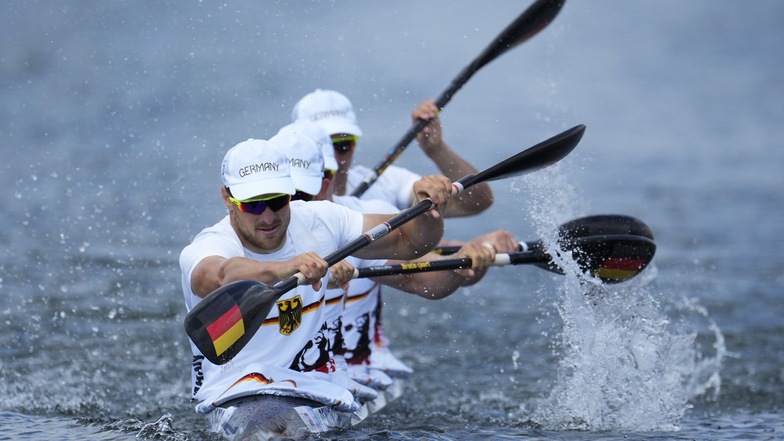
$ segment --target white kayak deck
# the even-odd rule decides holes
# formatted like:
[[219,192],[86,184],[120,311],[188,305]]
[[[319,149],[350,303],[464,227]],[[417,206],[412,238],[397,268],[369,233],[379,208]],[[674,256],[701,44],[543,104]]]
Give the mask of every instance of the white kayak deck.
[[307,439],[313,435],[330,431],[350,428],[362,422],[370,415],[382,409],[392,401],[402,395],[404,383],[399,377],[386,389],[378,392],[377,398],[364,404],[359,411],[351,413],[338,411],[333,408],[321,406],[314,407],[314,403],[305,399],[270,395],[260,395],[247,397],[236,400],[226,406],[218,408],[209,413],[208,417],[211,430],[230,440],[251,440],[258,441]]

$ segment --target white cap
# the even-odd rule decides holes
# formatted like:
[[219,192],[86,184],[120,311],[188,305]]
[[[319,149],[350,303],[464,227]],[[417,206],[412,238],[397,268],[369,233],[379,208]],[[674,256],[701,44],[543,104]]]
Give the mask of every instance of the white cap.
[[278,135],[290,133],[299,133],[308,137],[314,141],[321,147],[324,160],[324,167],[326,170],[337,171],[338,165],[334,153],[334,149],[330,135],[320,126],[305,120],[301,120],[294,123],[289,124],[283,127],[278,131]]
[[233,197],[239,200],[243,200],[266,194],[295,194],[295,186],[290,174],[289,160],[281,149],[268,141],[253,139],[249,139],[234,146],[225,154],[221,168],[221,175],[224,186],[228,187]]
[[316,195],[320,192],[322,185],[324,165],[323,156],[321,152],[321,148],[311,139],[303,134],[295,133],[285,133],[273,136],[269,142],[279,146],[288,159],[292,177],[296,189],[311,195]]
[[326,130],[329,135],[344,133],[361,137],[362,133],[358,126],[356,116],[351,103],[345,96],[336,91],[316,89],[315,91],[305,96],[295,104],[292,114],[292,121],[307,120],[316,123]]

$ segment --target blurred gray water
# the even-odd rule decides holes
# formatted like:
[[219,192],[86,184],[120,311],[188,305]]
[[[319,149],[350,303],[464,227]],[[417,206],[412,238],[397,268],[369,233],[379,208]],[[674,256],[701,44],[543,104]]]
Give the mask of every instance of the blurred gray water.
[[[623,213],[643,219],[653,228],[658,246],[655,264],[641,279],[611,288],[589,303],[573,279],[526,267],[493,269],[483,282],[436,303],[393,292],[385,293],[387,331],[398,354],[417,370],[406,396],[356,429],[334,435],[340,439],[464,439],[499,438],[622,439],[626,436],[666,439],[780,439],[784,389],[783,296],[784,139],[776,130],[784,120],[783,3],[774,1],[570,1],[550,27],[482,69],[455,96],[440,116],[449,145],[481,169],[578,123],[589,127],[578,148],[555,167],[526,177],[493,182],[496,204],[480,216],[447,222],[447,237],[462,239],[502,227],[527,240],[547,235],[557,223],[588,214]],[[438,1],[397,4],[309,2],[293,6],[282,2],[7,2],[0,5],[0,141],[4,160],[0,166],[0,337],[0,439],[211,439],[188,399],[189,359],[176,257],[192,236],[224,214],[219,198],[219,163],[227,148],[249,137],[267,138],[289,121],[292,104],[315,88],[335,88],[353,99],[364,133],[355,161],[373,166],[410,126],[409,111],[422,99],[435,96],[527,5],[509,1],[486,3]],[[397,162],[425,175],[435,170],[413,144]],[[633,352],[638,367],[617,363]],[[639,362],[647,356],[652,368],[647,372]]]

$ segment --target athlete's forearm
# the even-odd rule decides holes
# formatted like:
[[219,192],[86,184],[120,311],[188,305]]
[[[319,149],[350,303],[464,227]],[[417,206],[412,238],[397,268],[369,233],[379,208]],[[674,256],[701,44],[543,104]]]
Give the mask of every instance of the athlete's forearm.
[[[477,214],[488,208],[493,203],[493,196],[490,187],[487,183],[480,183],[463,192],[456,198],[451,199],[443,214],[447,217],[456,217]],[[442,142],[439,148],[428,150],[427,154],[445,176],[454,182],[470,174],[478,173],[477,169],[453,151],[447,144]]]

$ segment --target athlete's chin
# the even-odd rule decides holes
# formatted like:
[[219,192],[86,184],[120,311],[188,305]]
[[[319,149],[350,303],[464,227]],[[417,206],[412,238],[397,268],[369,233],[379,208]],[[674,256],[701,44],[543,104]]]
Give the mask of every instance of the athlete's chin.
[[270,234],[268,231],[256,230],[255,239],[256,243],[260,245],[262,249],[269,250],[274,250],[278,249],[281,245],[285,236],[281,234]]

